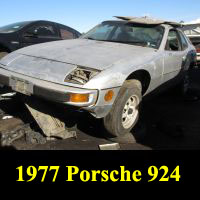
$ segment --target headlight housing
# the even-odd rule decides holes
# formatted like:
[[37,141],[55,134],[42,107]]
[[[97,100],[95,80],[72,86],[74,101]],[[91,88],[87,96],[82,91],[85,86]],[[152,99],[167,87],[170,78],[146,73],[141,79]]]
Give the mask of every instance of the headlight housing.
[[73,83],[77,84],[84,85],[88,82],[94,77],[102,71],[97,70],[84,67],[78,66],[77,67],[77,68],[66,77],[64,81],[69,83]]

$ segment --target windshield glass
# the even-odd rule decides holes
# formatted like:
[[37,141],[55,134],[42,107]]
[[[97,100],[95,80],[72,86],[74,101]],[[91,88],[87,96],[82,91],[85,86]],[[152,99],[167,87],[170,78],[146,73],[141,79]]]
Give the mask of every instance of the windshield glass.
[[21,23],[16,23],[8,25],[1,27],[0,28],[0,33],[11,33],[19,30],[31,22],[19,22]]
[[116,42],[121,43],[136,45],[154,48],[158,49],[161,43],[163,37],[164,31],[164,27],[163,27],[159,25],[155,26],[143,25],[139,25],[122,22],[118,22],[116,21],[114,22],[104,22],[93,29],[84,35],[83,34],[82,38],[100,41]]

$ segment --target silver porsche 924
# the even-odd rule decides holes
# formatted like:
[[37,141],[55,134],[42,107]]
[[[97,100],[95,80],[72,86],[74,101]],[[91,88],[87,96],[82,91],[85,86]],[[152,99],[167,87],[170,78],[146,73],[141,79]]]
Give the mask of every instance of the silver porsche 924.
[[184,74],[195,61],[196,52],[195,49],[189,40],[179,28],[180,24],[146,18],[117,17],[119,20],[106,21],[97,26],[78,39],[73,40],[59,41],[36,45],[24,48],[14,52],[3,58],[0,62],[0,84],[11,87],[15,91],[29,96],[33,95],[53,101],[75,106],[88,111],[96,118],[103,118],[105,127],[109,133],[115,136],[121,136],[129,132],[136,125],[139,115],[139,106],[142,100],[142,97],[151,92],[163,84],[168,83]]

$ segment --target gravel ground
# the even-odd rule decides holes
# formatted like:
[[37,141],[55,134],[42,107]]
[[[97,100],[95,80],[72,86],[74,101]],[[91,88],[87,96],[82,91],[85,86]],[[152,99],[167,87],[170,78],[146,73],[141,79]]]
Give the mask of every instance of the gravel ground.
[[[186,100],[174,89],[172,89],[163,93],[145,100],[143,103],[143,119],[139,124],[132,132],[138,141],[136,143],[120,144],[122,150],[152,150],[189,149],[200,149],[200,101],[194,101]],[[112,143],[103,137],[104,133],[101,120],[97,120],[85,112],[78,115],[76,115],[76,122],[78,122],[76,128],[78,139],[59,140],[48,142],[43,145],[28,145],[23,138],[13,143],[13,148],[21,150],[94,150],[98,150],[101,144]],[[31,118],[22,103],[18,103],[15,99],[12,100],[0,101],[0,131],[12,130],[17,126],[24,123],[30,122]],[[191,72],[192,82],[192,86],[194,93],[200,96],[200,70],[195,70]],[[2,120],[6,115],[11,115],[15,117],[12,119]]]

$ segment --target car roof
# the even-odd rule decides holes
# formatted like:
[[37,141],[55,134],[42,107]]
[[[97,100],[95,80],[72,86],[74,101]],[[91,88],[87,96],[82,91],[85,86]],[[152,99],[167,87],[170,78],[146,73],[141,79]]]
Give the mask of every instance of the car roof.
[[[46,20],[31,20],[33,21],[28,21],[26,22],[31,24],[32,23],[45,22],[51,23],[60,24],[60,23],[52,21]],[[62,25],[66,26],[67,25],[61,24]]]
[[129,23],[133,23],[147,25],[159,25],[164,24],[169,25],[173,27],[182,27],[183,25],[183,24],[175,22],[161,20],[159,19],[155,19],[148,17],[132,17],[118,16],[114,16],[115,18],[120,19]]
[[41,20],[32,20],[28,21],[24,21],[16,22],[17,23],[26,23],[26,25],[33,24],[31,23],[44,22],[49,22],[51,21]]

